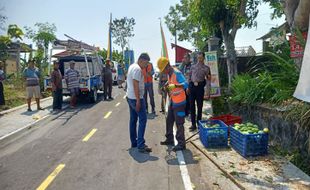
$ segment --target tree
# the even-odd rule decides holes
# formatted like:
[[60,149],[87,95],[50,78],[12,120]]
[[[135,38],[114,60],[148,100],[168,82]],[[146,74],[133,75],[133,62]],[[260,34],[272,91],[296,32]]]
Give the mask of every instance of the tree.
[[190,6],[191,0],[181,0],[181,4],[176,4],[175,6],[171,6],[169,10],[169,14],[165,16],[165,22],[169,30],[175,38],[176,36],[179,41],[184,41],[186,40],[191,41],[193,45],[197,48],[201,50],[204,50],[206,43],[207,38],[211,35],[208,31],[203,30],[203,29],[199,23],[193,22],[193,17],[191,17]]
[[20,28],[15,24],[11,24],[13,25],[9,25],[8,29],[7,34],[10,39],[18,39],[22,40],[22,37],[24,34],[21,28]]
[[56,28],[55,24],[50,24],[48,22],[44,23],[37,23],[36,22],[35,27],[37,27],[37,31],[31,28],[26,26],[25,28],[26,32],[26,37],[33,40],[33,42],[35,42],[38,49],[38,51],[36,54],[37,63],[40,71],[42,71],[42,63],[43,65],[43,69],[47,69],[48,52],[49,46],[56,38],[55,33],[57,29]]
[[[8,26],[7,35],[1,35],[0,38],[0,60],[4,63],[8,59],[9,55],[9,50],[12,45],[13,41],[14,40],[18,39],[22,40],[22,36],[24,35],[23,31],[17,25],[13,24]],[[4,70],[6,70],[6,66],[4,65]]]
[[118,19],[114,19],[111,25],[112,35],[113,38],[115,38],[114,43],[121,47],[123,54],[125,46],[129,43],[128,42],[129,38],[134,36],[133,32],[134,30],[135,20],[134,18],[130,18],[124,17],[125,18]]
[[[123,57],[121,52],[120,52],[113,50],[112,53],[113,60],[115,60],[117,62],[122,62]],[[103,48],[103,49],[98,51],[98,54],[105,59],[107,56],[107,50]]]
[[[191,24],[198,27],[196,30],[200,36],[201,35],[208,37],[213,34],[215,34],[218,29],[220,29],[226,49],[227,61],[227,65],[229,77],[229,87],[233,77],[237,72],[237,68],[235,46],[234,42],[236,35],[237,31],[242,27],[252,28],[256,26],[257,24],[255,20],[257,16],[258,12],[257,6],[258,6],[261,0],[181,0],[181,5],[178,5],[174,8],[180,10],[181,15],[186,18],[185,20]],[[181,33],[186,33],[189,32],[186,28]]]
[[284,13],[287,21],[292,30],[299,29],[302,31],[304,31],[308,30],[309,19],[310,9],[310,1],[308,0],[264,0],[264,2],[268,2],[272,8],[274,8],[273,18],[281,17]]

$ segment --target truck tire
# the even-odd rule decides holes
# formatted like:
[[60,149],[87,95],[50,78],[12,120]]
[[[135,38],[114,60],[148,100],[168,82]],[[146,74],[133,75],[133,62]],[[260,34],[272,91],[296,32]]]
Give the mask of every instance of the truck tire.
[[97,89],[96,88],[92,90],[91,89],[90,98],[90,102],[92,103],[96,103],[98,99]]

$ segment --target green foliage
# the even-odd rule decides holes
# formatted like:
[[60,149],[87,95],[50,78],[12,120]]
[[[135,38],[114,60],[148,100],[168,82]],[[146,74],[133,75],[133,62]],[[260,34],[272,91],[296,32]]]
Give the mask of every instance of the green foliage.
[[269,3],[270,7],[273,9],[273,13],[271,15],[271,19],[275,19],[280,18],[284,15],[284,9],[281,3],[281,0],[263,0],[263,2]]
[[303,154],[298,150],[296,149],[292,151],[290,151],[282,147],[278,146],[273,146],[269,149],[271,149],[271,151],[277,155],[284,157],[307,174],[308,175],[310,175],[310,164],[309,166],[310,161],[310,157]]
[[55,33],[57,30],[55,24],[50,24],[47,22],[45,23],[37,23],[36,22],[35,27],[37,27],[37,30],[32,29],[32,28],[26,26],[25,28],[26,32],[26,37],[33,40],[39,48],[42,47],[48,49],[49,44],[56,39]]
[[[4,62],[9,56],[8,50],[11,44],[13,39],[18,39],[22,40],[22,36],[24,35],[23,31],[16,25],[15,24],[13,25],[9,25],[7,32],[7,36],[3,35],[0,36],[0,60]],[[0,16],[0,21],[1,19],[1,14]]]
[[310,131],[310,104],[303,102],[305,103],[299,102],[295,102],[292,106],[291,104],[291,108],[284,113],[284,115],[287,120],[295,122],[296,121],[301,125],[299,126],[304,126],[308,128]]
[[178,30],[178,39],[182,41],[185,40],[193,40],[196,47],[201,42],[205,42],[208,37],[215,34],[219,29],[221,24],[225,24],[222,27],[222,33],[227,32],[234,28],[238,29],[242,26],[250,28],[257,25],[255,20],[258,13],[257,5],[258,6],[261,0],[248,0],[244,1],[238,0],[181,0],[180,4],[176,4],[175,6],[171,7],[169,13],[165,18],[166,23],[171,33],[175,35]]
[[[112,55],[112,59],[117,62],[122,62],[123,58],[122,52],[116,51],[118,50],[113,50]],[[107,50],[103,48],[103,49],[98,51],[98,53],[101,57],[105,59],[107,56]]]
[[22,40],[22,37],[24,34],[22,30],[23,29],[21,29],[15,24],[11,25],[10,24],[8,28],[7,35],[10,37],[8,38],[14,39],[18,39]]
[[209,36],[213,34],[208,31],[203,29],[200,24],[199,22],[194,22],[194,14],[191,9],[191,4],[195,1],[191,0],[181,0],[181,3],[174,6],[171,6],[169,10],[169,14],[165,16],[165,22],[169,29],[171,33],[175,36],[177,30],[177,34],[178,40],[182,41],[186,41],[187,40],[192,42],[194,46],[201,50],[206,46],[206,41]]
[[252,105],[262,103],[270,103],[279,104],[287,100],[291,99],[298,81],[299,75],[298,69],[294,63],[292,59],[285,59],[273,53],[266,53],[266,56],[268,56],[270,61],[265,62],[255,66],[251,72],[246,74],[241,75],[237,75],[233,81],[232,86],[233,93],[232,97],[232,101],[236,103],[243,103]]
[[121,47],[122,51],[122,53],[125,47],[128,43],[129,38],[134,36],[133,32],[135,23],[135,19],[134,18],[130,18],[124,17],[125,18],[118,19],[114,19],[111,25],[112,35],[113,38],[115,38],[114,43],[115,43]]
[[9,56],[8,52],[9,44],[11,43],[11,39],[7,36],[0,36],[0,60],[4,62],[8,57]]

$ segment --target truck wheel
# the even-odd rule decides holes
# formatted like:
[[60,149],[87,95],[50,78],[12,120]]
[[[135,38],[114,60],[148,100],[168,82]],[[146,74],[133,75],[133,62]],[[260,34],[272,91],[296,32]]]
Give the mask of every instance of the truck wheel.
[[97,90],[95,87],[95,89],[91,91],[91,95],[90,99],[91,103],[96,103],[98,98]]

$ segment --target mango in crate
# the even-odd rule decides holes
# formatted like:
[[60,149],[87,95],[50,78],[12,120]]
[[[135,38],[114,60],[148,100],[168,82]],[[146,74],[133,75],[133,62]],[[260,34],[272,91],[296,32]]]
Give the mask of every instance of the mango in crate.
[[261,133],[263,132],[259,130],[258,125],[248,122],[243,124],[235,123],[233,127],[237,130],[244,134],[256,134]]

